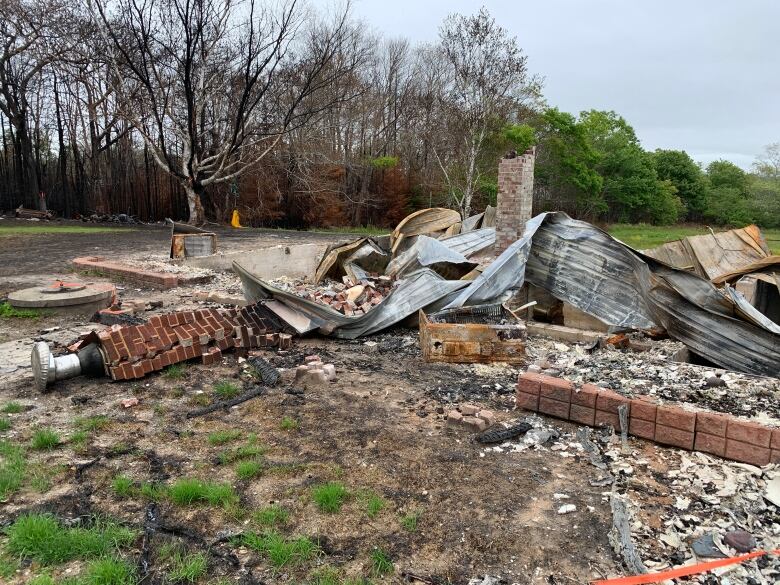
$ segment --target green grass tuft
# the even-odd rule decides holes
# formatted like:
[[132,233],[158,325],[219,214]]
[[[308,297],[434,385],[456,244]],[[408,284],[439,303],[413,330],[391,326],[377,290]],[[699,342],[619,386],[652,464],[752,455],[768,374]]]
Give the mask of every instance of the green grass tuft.
[[55,431],[46,428],[35,431],[31,443],[33,449],[38,450],[53,450],[60,444],[60,436]]
[[267,447],[257,443],[257,438],[255,434],[249,434],[246,444],[230,450],[224,451],[219,455],[219,460],[221,464],[228,464],[237,461],[252,459],[257,459],[266,453]]
[[241,393],[241,389],[234,383],[226,381],[222,381],[214,384],[213,390],[217,397],[223,400],[227,400],[236,397]]
[[138,582],[135,570],[128,562],[120,559],[112,558],[103,558],[90,562],[84,575],[76,579],[74,585],[136,585]]
[[359,491],[357,495],[360,502],[364,507],[368,516],[372,518],[376,517],[386,505],[386,502],[377,494],[373,490],[365,489]]
[[390,574],[394,572],[394,565],[386,552],[379,548],[374,548],[371,554],[371,573],[375,576],[380,576]]
[[97,415],[99,416],[84,417],[78,418],[74,421],[74,425],[78,430],[91,433],[97,431],[102,430],[110,424],[111,420],[105,415]]
[[115,494],[120,497],[130,497],[133,492],[133,480],[125,475],[119,475],[114,478],[112,483],[112,487]]
[[20,413],[24,411],[24,406],[17,402],[12,401],[4,405],[1,411],[6,414],[15,414]]
[[36,319],[40,317],[42,313],[42,311],[35,309],[18,309],[14,307],[7,302],[2,302],[0,305],[0,318],[5,318],[9,319],[13,318],[24,319]]
[[184,554],[178,549],[173,554],[171,561],[171,568],[167,573],[167,580],[173,583],[194,583],[207,572],[208,564],[205,553]]
[[73,446],[74,450],[80,450],[85,448],[87,440],[89,439],[89,433],[86,431],[77,431],[70,436],[69,443]]
[[261,462],[253,460],[239,462],[236,467],[236,473],[239,479],[245,480],[253,478],[257,476],[262,472],[263,466]]
[[299,422],[291,417],[286,416],[281,420],[280,426],[282,430],[291,431],[299,429]]
[[143,498],[153,501],[158,501],[164,498],[167,494],[167,488],[159,483],[143,483],[140,488],[140,493]]
[[236,429],[230,429],[228,430],[216,431],[209,434],[208,439],[209,444],[214,445],[222,445],[236,440],[241,437],[241,431]]
[[35,577],[29,581],[27,585],[55,585],[55,582],[51,576],[47,574],[42,574]]
[[0,500],[3,500],[19,489],[24,479],[27,463],[23,450],[19,447],[14,445],[8,441],[0,441]]
[[10,429],[12,425],[10,419],[7,417],[0,417],[0,432],[6,431]]
[[339,482],[331,482],[312,488],[312,497],[317,506],[323,511],[329,513],[334,513],[339,512],[345,500],[349,496],[349,492],[343,484]]
[[306,585],[340,585],[341,583],[339,569],[326,565],[312,571]]
[[89,528],[79,527],[64,527],[50,514],[27,514],[20,517],[6,529],[8,540],[6,545],[8,552],[19,557],[37,561],[44,565],[64,562],[75,559],[91,559],[104,557],[133,542],[136,536],[134,531],[109,521],[99,519]]
[[409,513],[408,513],[401,518],[400,523],[403,528],[409,532],[414,532],[417,530],[419,519],[422,513],[418,511],[414,511]]
[[238,498],[229,484],[223,484],[204,481],[196,479],[182,479],[173,484],[168,490],[168,495],[173,502],[179,505],[190,505],[194,504],[207,503],[211,505],[221,505],[226,506],[236,502]]
[[277,568],[298,565],[310,560],[319,554],[319,546],[307,537],[285,538],[272,530],[261,534],[250,532],[244,534],[242,540],[245,545],[266,555],[269,561]]
[[272,504],[254,513],[253,518],[256,522],[264,526],[270,527],[283,525],[288,522],[290,514],[285,508],[277,504]]
[[184,362],[173,364],[164,369],[162,374],[166,379],[173,380],[179,380],[183,378],[186,372],[186,366]]

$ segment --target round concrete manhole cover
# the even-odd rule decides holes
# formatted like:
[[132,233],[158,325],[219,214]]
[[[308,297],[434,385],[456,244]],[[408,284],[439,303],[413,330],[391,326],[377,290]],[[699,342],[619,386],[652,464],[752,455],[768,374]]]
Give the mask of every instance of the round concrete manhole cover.
[[47,308],[54,309],[58,308],[89,309],[95,310],[109,306],[115,293],[115,288],[112,284],[96,283],[92,284],[74,283],[63,283],[67,285],[63,290],[56,281],[53,285],[45,287],[33,287],[13,292],[8,295],[8,303],[17,308]]

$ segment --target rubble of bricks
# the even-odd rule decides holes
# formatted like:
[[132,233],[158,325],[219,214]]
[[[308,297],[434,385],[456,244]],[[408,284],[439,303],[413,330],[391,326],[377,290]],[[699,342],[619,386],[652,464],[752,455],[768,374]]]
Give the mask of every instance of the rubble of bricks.
[[448,425],[464,427],[474,431],[483,431],[494,424],[496,420],[495,415],[492,410],[483,409],[478,406],[470,404],[462,404],[455,409],[451,410],[446,413],[446,421]]
[[301,281],[295,284],[292,292],[300,297],[329,307],[347,316],[361,316],[367,313],[375,306],[381,303],[390,292],[393,284],[390,277],[382,276],[360,279],[357,283],[346,276],[342,276],[342,282],[329,280],[316,287],[308,283]]
[[570,381],[537,373],[527,372],[519,376],[516,388],[516,407],[587,426],[610,426],[620,431],[619,408],[625,406],[628,412],[628,434],[666,446],[703,452],[727,459],[759,466],[780,462],[780,428],[773,428],[725,414],[683,408],[672,404],[660,404],[647,396],[631,399],[610,390],[590,384],[584,384],[578,388]]
[[526,223],[532,216],[535,152],[533,147],[524,153],[511,158],[504,158],[499,162],[497,204],[495,228],[496,232],[495,253],[499,254],[522,236]]
[[198,358],[206,365],[212,365],[221,361],[223,351],[234,349],[239,353],[258,348],[277,347],[281,349],[290,349],[292,345],[292,335],[278,331],[281,327],[275,316],[259,304],[238,309],[221,310],[210,308],[152,316],[146,324],[126,326],[115,325],[96,333],[110,377],[115,380],[137,379],[176,363]]
[[295,382],[296,384],[305,388],[312,386],[324,385],[336,379],[336,372],[334,364],[330,363],[326,364],[322,362],[319,356],[315,355],[305,356],[305,363],[296,367]]
[[190,276],[143,270],[124,264],[114,262],[98,256],[88,256],[73,259],[72,264],[77,271],[96,272],[148,287],[165,290],[181,286],[201,283],[210,281],[212,276]]

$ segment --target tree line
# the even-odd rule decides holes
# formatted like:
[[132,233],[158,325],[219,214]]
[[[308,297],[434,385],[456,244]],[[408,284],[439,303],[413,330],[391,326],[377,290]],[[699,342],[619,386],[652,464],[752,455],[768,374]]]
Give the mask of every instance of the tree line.
[[383,39],[350,16],[350,5],[322,14],[298,0],[281,4],[251,0],[6,0],[0,4],[0,209],[47,206],[65,217],[127,213],[144,220],[177,219],[225,221],[236,208],[246,224],[272,226],[392,225],[412,210],[432,206],[451,206],[466,216],[496,202],[497,162],[505,152],[536,146],[535,210],[561,209],[586,220],[667,223],[686,220],[727,224],[757,221],[770,227],[780,221],[780,147],[771,146],[750,174],[723,160],[702,169],[683,151],[645,152],[629,123],[613,112],[589,111],[576,116],[545,106],[540,79],[531,74],[519,42],[483,8],[473,15],[452,14],[441,24],[436,42],[414,45],[403,39]]

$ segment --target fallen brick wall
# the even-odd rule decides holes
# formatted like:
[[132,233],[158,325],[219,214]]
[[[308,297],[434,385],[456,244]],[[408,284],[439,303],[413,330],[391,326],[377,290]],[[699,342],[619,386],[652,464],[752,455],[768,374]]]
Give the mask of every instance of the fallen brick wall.
[[728,459],[760,466],[780,462],[780,428],[773,428],[725,414],[690,410],[673,405],[659,404],[647,396],[631,399],[612,391],[590,384],[584,384],[578,389],[569,380],[529,372],[519,375],[516,391],[516,406],[520,408],[589,426],[609,425],[620,430],[618,410],[621,405],[627,405],[629,421],[628,434],[664,445],[704,452]]
[[260,305],[252,305],[239,309],[220,310],[214,309],[203,309],[152,316],[147,323],[141,325],[121,326],[116,325],[98,332],[97,336],[104,355],[108,372],[114,380],[136,379],[176,363],[200,357],[204,364],[211,365],[221,360],[222,352],[234,348],[242,354],[253,348],[277,346],[281,349],[289,349],[292,344],[292,335],[279,332],[281,327],[276,318]]
[[104,258],[96,256],[82,257],[73,259],[72,263],[76,270],[98,272],[124,280],[164,290],[174,288],[185,285],[201,283],[211,278],[180,276],[172,274],[141,270],[127,265],[109,261]]

